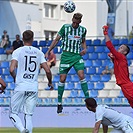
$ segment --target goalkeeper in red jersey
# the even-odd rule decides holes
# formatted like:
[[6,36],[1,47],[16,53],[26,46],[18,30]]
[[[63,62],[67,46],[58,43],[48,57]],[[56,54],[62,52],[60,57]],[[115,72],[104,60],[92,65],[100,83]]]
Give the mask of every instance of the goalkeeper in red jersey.
[[103,32],[105,37],[106,43],[106,45],[110,51],[111,52],[107,55],[112,59],[112,61],[114,64],[114,72],[116,80],[116,84],[120,86],[124,95],[127,99],[131,107],[133,108],[133,84],[130,79],[129,76],[128,63],[126,57],[126,55],[130,52],[130,48],[127,45],[123,44],[118,48],[118,52],[117,49],[116,51],[113,45],[110,40],[109,36],[108,35],[108,26],[103,26]]

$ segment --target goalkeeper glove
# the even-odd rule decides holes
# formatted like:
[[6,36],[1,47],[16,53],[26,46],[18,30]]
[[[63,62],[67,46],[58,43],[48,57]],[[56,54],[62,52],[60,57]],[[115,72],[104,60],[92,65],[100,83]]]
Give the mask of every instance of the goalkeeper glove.
[[104,27],[103,25],[103,31],[104,35],[108,35],[108,29],[109,27],[105,25]]

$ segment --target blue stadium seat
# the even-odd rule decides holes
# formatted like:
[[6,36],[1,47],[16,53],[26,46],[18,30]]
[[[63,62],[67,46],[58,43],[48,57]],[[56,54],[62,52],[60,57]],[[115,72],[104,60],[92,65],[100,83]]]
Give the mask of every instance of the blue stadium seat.
[[100,52],[104,52],[104,46],[95,46],[95,51],[93,52],[99,53]]
[[133,45],[133,38],[131,39],[130,39],[128,44],[131,45]]
[[84,92],[81,90],[78,96],[78,97],[83,98],[85,97]]
[[79,82],[77,83],[75,83],[75,89],[77,90],[81,90],[81,83]]
[[86,60],[84,64],[85,64],[85,67],[89,67],[92,66],[92,60]]
[[128,39],[126,38],[122,38],[124,39],[120,39],[119,42],[120,45],[124,44],[128,44]]
[[9,77],[8,75],[5,79],[6,83],[9,83],[14,82],[14,78],[13,80],[12,76],[9,75]]
[[45,54],[47,52],[48,48],[43,47],[42,50],[43,53]]
[[1,68],[9,68],[9,62],[8,61],[5,61],[1,62],[1,66],[0,64]]
[[48,40],[48,43],[47,41],[46,46],[48,46],[48,48],[51,44],[53,40]]
[[100,45],[101,44],[101,40],[99,39],[94,39],[93,41],[93,45]]
[[87,74],[95,74],[96,72],[96,68],[94,67],[89,67],[87,70]]
[[70,90],[74,89],[74,83],[66,83],[65,86],[65,90]]
[[78,105],[83,103],[82,100],[82,98],[74,98],[73,104]]
[[118,105],[122,104],[122,98],[114,98],[114,104],[118,104]]
[[63,102],[64,105],[68,105],[72,104],[72,98],[65,98]]
[[105,46],[104,52],[109,53],[111,51],[106,47]]
[[4,103],[4,98],[2,98],[4,97],[0,98],[0,105],[3,105]]
[[85,77],[86,81],[90,81],[90,75],[85,75]]
[[61,46],[61,40],[59,40],[56,46]]
[[89,59],[94,60],[98,59],[98,53],[89,53]]
[[94,89],[94,83],[92,82],[88,82],[88,90],[90,90]]
[[53,50],[53,51],[56,55],[58,52],[58,47],[55,47]]
[[108,104],[106,105],[111,104],[113,103],[112,98],[104,98],[103,102],[104,100],[104,104]]
[[103,41],[102,39],[101,45],[106,45],[105,38]]
[[89,53],[93,53],[94,51],[94,46],[89,46],[87,49],[88,54]]
[[118,98],[124,98],[124,95],[121,89],[120,92],[118,96]]
[[111,75],[102,75],[101,78],[102,83],[103,82],[107,82],[111,79]]
[[59,75],[55,75],[53,79],[53,82],[59,82],[60,80],[60,76]]
[[102,66],[102,61],[100,60],[94,60],[93,62],[93,66],[98,67]]
[[5,54],[4,49],[5,48],[0,48],[0,54]]
[[86,54],[82,56],[84,60],[87,60],[89,56],[87,53]]
[[127,58],[128,60],[132,60],[133,58],[133,52],[131,52],[127,54]]
[[90,39],[91,40],[86,40],[86,45],[89,46],[92,44],[92,40]]
[[112,41],[113,45],[119,45],[119,39],[113,39]]
[[107,60],[102,60],[102,66],[108,66],[110,64],[110,60],[105,59]]
[[6,75],[10,75],[9,68],[5,69],[7,68],[3,69],[3,73],[1,74]]
[[98,104],[102,104],[102,98],[95,98],[95,99],[97,103]]
[[98,91],[96,90],[90,90],[89,97],[91,97],[96,98],[98,95]]
[[32,46],[37,47],[38,47],[38,42],[39,41],[35,40],[32,42]]
[[104,60],[109,58],[108,57],[107,53],[99,53],[98,55],[98,59]]
[[40,40],[42,41],[39,41],[39,45],[37,46],[42,47],[46,46],[46,43],[48,43],[44,40]]
[[71,75],[69,73],[66,78],[66,82],[71,82]]
[[76,74],[76,72],[74,68],[73,67],[69,70],[68,74],[72,74],[72,75]]
[[101,74],[104,69],[105,71],[105,65],[103,68],[102,66],[97,68],[97,72],[95,73],[100,74]]
[[93,89],[98,90],[102,90],[104,87],[104,83],[102,82],[97,82],[95,88]]
[[2,72],[3,74],[1,67],[0,69],[0,75],[2,75]]
[[78,97],[78,91],[76,90],[71,90],[70,95],[69,97],[75,98],[73,97]]
[[90,81],[95,82],[101,81],[100,80],[100,75],[93,75],[92,74],[91,79]]
[[73,77],[72,75],[72,82],[79,82],[79,78],[78,75],[74,75]]
[[127,105],[129,105],[129,103],[127,99],[125,98],[123,98],[123,103]]

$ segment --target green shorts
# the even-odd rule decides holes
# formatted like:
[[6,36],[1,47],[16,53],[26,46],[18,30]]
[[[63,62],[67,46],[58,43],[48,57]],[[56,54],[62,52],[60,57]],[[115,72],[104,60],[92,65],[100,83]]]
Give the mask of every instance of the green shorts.
[[61,59],[59,69],[60,74],[67,74],[69,70],[73,67],[74,67],[74,68],[77,73],[79,70],[84,70],[84,62],[82,58],[83,57],[78,54],[73,53],[69,52],[64,52],[64,50],[61,56]]

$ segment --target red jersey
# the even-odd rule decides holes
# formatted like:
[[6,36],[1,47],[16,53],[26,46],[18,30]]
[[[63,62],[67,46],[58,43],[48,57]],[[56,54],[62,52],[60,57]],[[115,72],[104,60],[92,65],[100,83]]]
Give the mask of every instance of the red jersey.
[[121,54],[120,52],[116,51],[112,43],[110,42],[112,41],[108,41],[107,43],[106,41],[106,45],[112,54],[113,55],[109,54],[108,57],[109,55],[112,60],[114,64],[114,72],[116,79],[116,84],[121,85],[119,86],[124,85],[131,83],[132,83],[129,77],[128,63],[125,55]]

